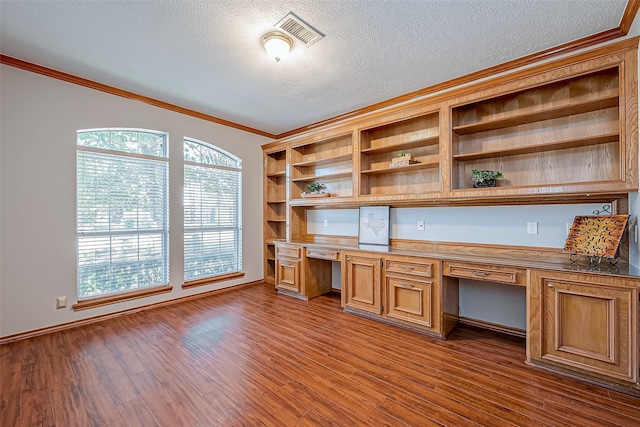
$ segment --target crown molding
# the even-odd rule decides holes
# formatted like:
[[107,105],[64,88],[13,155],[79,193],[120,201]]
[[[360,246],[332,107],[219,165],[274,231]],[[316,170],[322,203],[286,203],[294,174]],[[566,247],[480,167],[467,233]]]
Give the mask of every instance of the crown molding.
[[141,102],[150,105],[207,121],[262,136],[275,139],[277,135],[226,120],[190,109],[156,99],[94,81],[67,73],[56,70],[6,55],[0,54],[0,63],[20,69],[99,91],[113,95]]

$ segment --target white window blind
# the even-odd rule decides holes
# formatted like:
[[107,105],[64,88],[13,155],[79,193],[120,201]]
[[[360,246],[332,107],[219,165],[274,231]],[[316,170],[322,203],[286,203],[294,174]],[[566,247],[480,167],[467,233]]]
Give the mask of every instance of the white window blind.
[[153,286],[168,284],[168,164],[166,154],[167,135],[163,133],[123,129],[80,130],[77,135],[77,262],[78,299],[95,297]]
[[241,160],[229,153],[200,141],[185,138],[184,145],[184,280],[189,281],[234,272],[240,272],[242,268],[242,177]]

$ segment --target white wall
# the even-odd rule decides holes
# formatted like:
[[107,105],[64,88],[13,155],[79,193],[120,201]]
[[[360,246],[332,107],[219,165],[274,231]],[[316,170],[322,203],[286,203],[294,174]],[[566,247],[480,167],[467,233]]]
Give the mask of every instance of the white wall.
[[[393,238],[434,241],[464,242],[559,248],[563,248],[566,237],[566,223],[572,223],[575,215],[588,215],[603,208],[602,204],[574,204],[568,205],[496,206],[462,207],[399,208],[392,208],[390,214],[391,228],[389,236]],[[526,294],[524,288],[494,283],[460,279],[460,294],[459,315],[521,329],[526,329]],[[307,233],[314,234],[358,236],[359,209],[325,209],[307,211]],[[527,222],[538,222],[538,235],[527,234]],[[419,220],[425,222],[425,231],[419,231],[416,224]],[[333,287],[339,287],[339,278],[333,273]],[[326,219],[327,227],[323,226]]]
[[[495,244],[563,248],[566,238],[566,223],[572,223],[575,215],[590,215],[603,208],[603,204],[574,204],[570,205],[495,206],[408,208],[392,208],[390,212],[391,229],[390,234],[391,238],[437,241],[484,243]],[[307,215],[307,232],[313,234],[358,236],[359,209],[324,209],[322,210],[308,210]],[[538,222],[538,234],[532,235],[526,232],[528,222]],[[417,221],[425,221],[425,230],[418,230]],[[327,227],[323,226],[326,219]]]
[[[260,145],[271,141],[266,138],[129,100],[2,65],[0,72],[0,337],[211,290],[262,278],[262,253],[261,237],[262,232],[262,157]],[[69,308],[55,310],[55,297],[67,295],[70,305],[76,301],[75,187],[76,130],[102,127],[122,127],[152,129],[169,133],[170,168],[170,284],[174,287],[172,293],[76,312]],[[244,278],[188,290],[181,290],[183,280],[182,178],[182,136],[189,136],[215,145],[241,158],[243,163],[243,240]]]

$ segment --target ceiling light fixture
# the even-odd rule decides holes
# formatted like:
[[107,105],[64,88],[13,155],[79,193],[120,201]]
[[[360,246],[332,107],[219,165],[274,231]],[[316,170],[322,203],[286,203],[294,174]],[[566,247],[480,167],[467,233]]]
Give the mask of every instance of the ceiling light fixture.
[[278,62],[289,53],[294,41],[288,36],[281,32],[273,31],[264,35],[261,40],[267,54]]

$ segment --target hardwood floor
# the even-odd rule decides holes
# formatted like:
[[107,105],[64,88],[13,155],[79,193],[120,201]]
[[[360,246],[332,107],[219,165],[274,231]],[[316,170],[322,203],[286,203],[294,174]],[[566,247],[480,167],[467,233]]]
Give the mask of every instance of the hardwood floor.
[[107,321],[0,346],[1,426],[329,426],[431,426],[508,426],[637,426],[640,416],[639,399],[524,365],[524,340],[460,325],[446,342],[342,313],[337,296],[322,296],[307,302],[276,295],[271,286],[257,285],[240,290],[116,318]]

